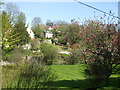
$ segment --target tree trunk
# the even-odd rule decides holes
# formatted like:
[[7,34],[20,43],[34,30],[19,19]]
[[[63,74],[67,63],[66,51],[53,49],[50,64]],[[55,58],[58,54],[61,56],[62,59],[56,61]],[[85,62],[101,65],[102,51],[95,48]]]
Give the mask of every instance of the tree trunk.
[[111,76],[107,76],[106,79],[106,85],[110,84],[109,83],[109,77]]

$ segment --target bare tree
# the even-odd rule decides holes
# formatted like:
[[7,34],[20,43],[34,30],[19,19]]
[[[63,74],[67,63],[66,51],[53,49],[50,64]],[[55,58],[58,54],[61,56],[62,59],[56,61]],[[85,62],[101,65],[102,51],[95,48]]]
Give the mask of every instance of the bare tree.
[[35,17],[32,21],[32,27],[38,25],[42,23],[42,21],[40,17]]
[[19,15],[20,11],[17,5],[16,5],[12,3],[7,3],[5,9],[8,15],[9,13],[10,17],[10,18],[13,24],[15,23],[13,22],[15,22],[18,15]]

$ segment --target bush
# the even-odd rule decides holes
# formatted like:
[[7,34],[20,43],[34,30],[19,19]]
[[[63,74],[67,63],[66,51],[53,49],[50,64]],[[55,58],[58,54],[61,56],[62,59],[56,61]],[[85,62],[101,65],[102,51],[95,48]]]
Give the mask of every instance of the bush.
[[74,49],[67,58],[66,60],[67,64],[73,64],[71,65],[76,64],[78,64],[80,62],[81,58],[80,59],[81,53],[79,49]]
[[18,66],[17,68],[18,69],[11,72],[9,71],[4,73],[9,73],[9,75],[7,75],[7,80],[5,80],[10,82],[7,82],[4,88],[41,88],[45,87],[43,88],[48,88],[48,84],[49,86],[53,83],[50,82],[53,81],[55,78],[56,80],[56,77],[51,71],[50,67],[47,67],[43,65],[39,62],[38,61],[40,60],[36,60],[32,59],[32,60],[27,61],[23,64]]
[[9,51],[6,55],[5,53],[5,56],[7,60],[7,61],[17,64],[23,60],[28,53],[26,49],[25,51],[22,47],[18,47],[14,48],[10,53]]
[[58,51],[57,47],[53,46],[55,45],[44,43],[42,43],[41,46],[41,50],[43,54],[44,58],[43,57],[43,62],[45,62],[45,64],[50,65],[52,65],[55,61],[57,57],[58,53]]
[[65,39],[64,41],[64,37],[59,37],[58,39],[58,43],[61,44],[66,45],[67,43]]

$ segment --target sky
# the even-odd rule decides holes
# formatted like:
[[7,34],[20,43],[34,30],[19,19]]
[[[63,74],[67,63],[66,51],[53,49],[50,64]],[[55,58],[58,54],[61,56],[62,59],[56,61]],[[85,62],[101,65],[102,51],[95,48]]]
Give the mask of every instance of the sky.
[[[25,22],[30,24],[31,24],[31,20],[32,21],[34,17],[40,17],[41,19],[43,24],[45,24],[47,20],[55,21],[59,20],[63,20],[69,23],[73,19],[75,19],[81,22],[84,21],[85,17],[87,19],[93,18],[93,20],[95,15],[97,17],[95,18],[102,16],[103,18],[104,14],[88,7],[78,3],[74,1],[75,2],[12,2],[12,3],[17,5],[22,12],[25,13],[27,21]],[[118,3],[116,2],[83,2],[85,3],[92,6],[97,8],[101,10],[109,13],[110,9],[111,10],[113,14],[114,13],[115,16],[118,16]]]

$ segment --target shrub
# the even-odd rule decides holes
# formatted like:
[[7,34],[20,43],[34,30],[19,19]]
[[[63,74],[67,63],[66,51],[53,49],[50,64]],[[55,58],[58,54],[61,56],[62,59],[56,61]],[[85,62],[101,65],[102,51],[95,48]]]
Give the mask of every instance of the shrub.
[[44,43],[42,43],[41,46],[41,52],[43,53],[44,59],[43,57],[43,62],[45,62],[45,64],[50,65],[52,65],[55,61],[57,57],[58,53],[58,51],[57,47],[53,46],[55,45]]
[[5,73],[12,73],[7,76],[7,81],[8,81],[5,87],[6,88],[44,88],[42,87],[47,88],[53,83],[50,82],[56,79],[56,77],[51,71],[50,67],[45,66],[40,63],[39,60],[35,60],[34,59],[27,61],[23,64],[18,66],[16,71],[15,69],[14,72],[9,72],[9,71]]
[[7,60],[10,62],[17,64],[23,60],[27,54],[28,53],[26,49],[25,51],[22,47],[17,47],[13,49],[13,51],[7,53],[6,56]]
[[76,64],[80,63],[81,57],[80,59],[81,53],[79,49],[75,49],[73,50],[72,51],[69,56],[68,56],[66,60],[67,64],[73,64],[71,65]]

